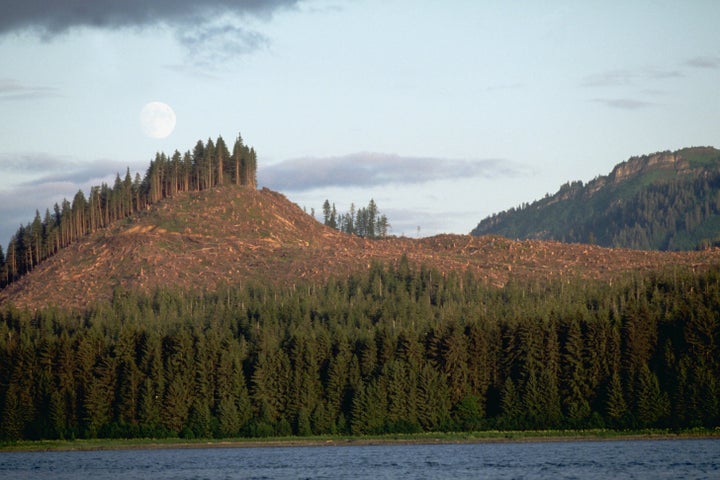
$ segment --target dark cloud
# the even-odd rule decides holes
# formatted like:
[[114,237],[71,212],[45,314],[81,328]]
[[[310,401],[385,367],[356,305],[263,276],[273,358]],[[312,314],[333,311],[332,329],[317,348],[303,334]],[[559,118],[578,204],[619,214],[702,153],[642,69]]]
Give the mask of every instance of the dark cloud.
[[51,87],[35,85],[27,85],[19,83],[13,79],[5,78],[0,78],[0,101],[10,101],[34,99],[38,98],[55,96],[58,95],[57,90]]
[[621,98],[597,98],[592,101],[605,105],[612,108],[628,110],[637,110],[650,107],[655,105],[653,103],[635,99]]
[[325,187],[361,187],[392,184],[418,184],[438,180],[478,177],[491,178],[501,176],[516,176],[524,174],[519,166],[503,160],[495,159],[462,160],[425,157],[406,157],[389,154],[363,152],[338,157],[293,159],[261,168],[258,173],[260,184],[281,191],[302,191]]
[[50,0],[26,0],[22,2],[0,0],[0,35],[15,31],[30,31],[38,34],[45,39],[50,39],[57,35],[74,29],[87,27],[104,29],[141,28],[157,25],[166,25],[175,31],[178,42],[186,48],[196,64],[213,65],[237,56],[249,53],[267,45],[269,41],[264,35],[252,29],[247,19],[268,19],[279,9],[295,7],[301,0]]
[[261,16],[269,16],[277,9],[296,5],[298,0],[93,0],[26,0],[22,1],[10,0],[0,0],[0,33],[29,29],[39,30],[43,35],[51,36],[76,27],[118,28],[129,27],[142,27],[159,23],[189,25],[204,23],[225,14]]
[[214,24],[199,25],[191,29],[182,29],[177,31],[176,36],[180,44],[187,49],[189,55],[196,59],[195,63],[202,62],[209,65],[224,61],[234,56],[250,53],[265,47],[270,43],[266,36],[256,31],[237,26],[231,23]]

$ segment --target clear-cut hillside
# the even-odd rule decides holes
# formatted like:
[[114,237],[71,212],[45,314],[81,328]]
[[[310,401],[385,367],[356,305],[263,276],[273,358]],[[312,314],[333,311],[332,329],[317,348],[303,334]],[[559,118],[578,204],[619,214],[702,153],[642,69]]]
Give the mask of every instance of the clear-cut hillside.
[[11,302],[17,306],[35,308],[51,305],[82,309],[95,302],[110,299],[117,289],[151,292],[159,287],[201,291],[248,282],[290,285],[306,281],[321,283],[334,276],[345,276],[355,271],[368,268],[373,261],[396,262],[405,254],[411,262],[434,267],[442,273],[471,271],[492,285],[500,286],[513,277],[545,279],[550,278],[609,278],[633,271],[654,269],[669,265],[684,265],[699,268],[720,262],[720,253],[716,250],[676,253],[609,249],[587,245],[537,241],[513,241],[494,236],[444,235],[422,239],[396,238],[369,240],[347,235],[324,226],[280,194],[266,189],[260,191],[240,186],[225,186],[199,192],[180,193],[106,229],[84,237],[37,266],[34,270],[0,292],[0,304]]

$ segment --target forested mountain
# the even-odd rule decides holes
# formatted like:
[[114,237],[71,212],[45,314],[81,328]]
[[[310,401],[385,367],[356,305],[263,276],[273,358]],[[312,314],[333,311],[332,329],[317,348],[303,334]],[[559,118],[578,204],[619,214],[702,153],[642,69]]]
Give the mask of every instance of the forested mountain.
[[534,202],[496,214],[481,221],[473,231],[472,235],[498,234],[510,238],[529,239],[547,239],[636,249],[687,250],[706,248],[720,243],[720,151],[711,147],[694,147],[671,152],[664,152],[632,158],[616,166],[608,176],[601,176],[586,184],[575,182],[564,184],[557,193]]

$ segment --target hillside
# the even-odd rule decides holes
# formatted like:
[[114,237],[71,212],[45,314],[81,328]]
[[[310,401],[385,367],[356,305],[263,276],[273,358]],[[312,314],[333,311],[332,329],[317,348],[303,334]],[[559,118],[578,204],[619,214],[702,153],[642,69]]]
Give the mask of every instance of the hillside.
[[107,227],[85,236],[38,265],[35,269],[0,291],[0,302],[36,308],[48,305],[77,308],[84,308],[97,301],[111,299],[117,289],[151,292],[160,286],[185,291],[212,291],[221,286],[257,282],[291,285],[307,280],[320,283],[331,277],[344,277],[355,271],[364,271],[375,261],[394,264],[405,254],[411,262],[432,267],[443,273],[469,270],[488,284],[501,286],[513,278],[610,278],[631,271],[656,269],[666,265],[684,265],[698,267],[720,262],[720,252],[713,250],[701,252],[671,253],[608,249],[595,246],[531,240],[513,241],[494,236],[443,235],[422,239],[394,238],[371,240],[345,234],[321,224],[279,193],[236,185],[228,185],[197,192],[180,192]]
[[585,184],[578,182],[567,183],[555,194],[529,204],[502,212],[482,220],[470,234],[477,235],[495,234],[517,239],[536,239],[595,244],[607,247],[662,250],[691,250],[711,246],[720,241],[720,150],[710,147],[694,147],[671,152],[664,152],[632,158],[616,166],[609,175],[599,177]]

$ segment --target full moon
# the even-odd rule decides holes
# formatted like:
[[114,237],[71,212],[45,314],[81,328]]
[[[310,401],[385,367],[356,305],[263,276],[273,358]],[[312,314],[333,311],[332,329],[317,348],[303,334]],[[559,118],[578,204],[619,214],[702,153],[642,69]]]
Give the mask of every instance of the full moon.
[[176,123],[176,115],[170,106],[162,102],[154,101],[143,106],[140,113],[140,123],[143,133],[147,136],[152,138],[161,139],[168,137],[174,130]]

